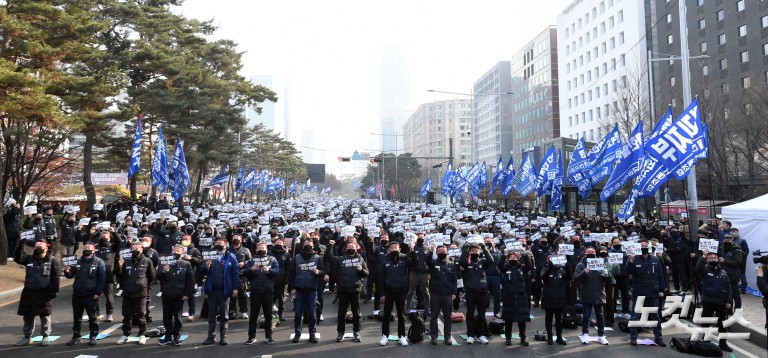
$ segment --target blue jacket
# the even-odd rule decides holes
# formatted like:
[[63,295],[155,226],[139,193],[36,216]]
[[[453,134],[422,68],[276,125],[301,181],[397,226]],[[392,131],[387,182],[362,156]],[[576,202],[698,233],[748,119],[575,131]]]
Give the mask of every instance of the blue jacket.
[[238,263],[236,257],[231,252],[225,252],[219,260],[213,260],[209,269],[205,264],[201,265],[200,272],[200,276],[209,276],[205,283],[205,293],[210,294],[213,289],[213,275],[209,275],[217,269],[223,264],[224,281],[223,284],[225,296],[230,296],[235,289],[240,286],[240,278],[238,270]]

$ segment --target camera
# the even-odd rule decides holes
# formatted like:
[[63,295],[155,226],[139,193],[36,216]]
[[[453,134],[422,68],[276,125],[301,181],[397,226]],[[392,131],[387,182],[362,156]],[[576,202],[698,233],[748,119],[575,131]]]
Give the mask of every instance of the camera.
[[753,263],[756,264],[762,264],[768,266],[768,251],[755,250],[752,254],[753,254]]

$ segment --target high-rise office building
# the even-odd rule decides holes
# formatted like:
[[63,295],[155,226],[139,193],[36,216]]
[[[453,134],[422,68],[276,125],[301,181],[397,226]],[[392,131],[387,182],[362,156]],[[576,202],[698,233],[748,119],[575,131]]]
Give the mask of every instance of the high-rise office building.
[[397,47],[385,48],[382,59],[380,71],[380,135],[381,151],[394,153],[397,148],[403,148],[402,133],[399,133],[409,116],[410,82],[410,64],[407,49]]
[[245,115],[248,121],[248,125],[252,126],[261,123],[267,128],[281,135],[282,138],[290,140],[290,100],[289,85],[270,75],[261,75],[259,76],[251,76],[250,81],[255,85],[261,85],[275,92],[278,98],[278,102],[276,103],[267,100],[260,104],[261,110],[261,114],[257,113],[253,106],[246,106]]
[[648,103],[647,70],[647,53],[649,42],[645,35],[649,26],[650,0],[576,0],[557,17],[557,42],[560,119],[560,136],[574,139],[583,137],[590,142],[599,141],[630,108],[632,117],[643,116],[636,112],[647,106],[632,107],[633,103]]
[[559,99],[558,94],[557,30],[554,26],[550,26],[521,48],[512,58],[511,64],[512,72],[511,88],[513,101],[511,134],[510,138],[514,148],[515,163],[521,163],[522,154],[531,148],[539,146],[551,139],[560,137]]
[[[471,100],[467,98],[439,101],[422,104],[409,118],[402,128],[404,143],[404,148],[398,151],[402,153],[411,153],[415,157],[426,158],[430,159],[419,159],[420,164],[425,168],[423,173],[428,174],[432,166],[446,162],[453,154],[453,163],[454,167],[471,164],[471,141],[469,136],[472,115]],[[434,181],[436,175],[431,175]]]
[[512,139],[512,119],[511,106],[512,96],[510,92],[511,86],[510,61],[500,61],[484,73],[473,85],[472,99],[474,112],[472,116],[472,130],[470,134],[472,142],[472,161],[484,162],[489,165],[497,163],[499,154],[508,157],[513,147]]

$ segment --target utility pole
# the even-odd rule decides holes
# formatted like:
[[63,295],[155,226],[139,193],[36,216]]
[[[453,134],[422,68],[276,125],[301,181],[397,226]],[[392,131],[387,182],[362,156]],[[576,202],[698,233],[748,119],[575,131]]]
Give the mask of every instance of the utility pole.
[[[692,101],[690,78],[690,63],[689,65],[690,55],[688,45],[687,18],[686,13],[686,6],[685,1],[678,1],[679,13],[680,36],[682,65],[683,95],[683,104],[686,105]],[[698,228],[698,199],[697,190],[696,167],[694,163],[687,178],[688,199],[688,209],[689,237],[693,238],[697,236]]]

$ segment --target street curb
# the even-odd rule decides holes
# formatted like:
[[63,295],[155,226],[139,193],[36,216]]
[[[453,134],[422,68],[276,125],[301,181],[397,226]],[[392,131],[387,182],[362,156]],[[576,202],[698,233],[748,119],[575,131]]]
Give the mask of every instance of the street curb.
[[[20,299],[20,295],[24,287],[22,286],[12,289],[0,292],[0,307],[4,306],[10,303],[16,302]],[[68,280],[60,282],[59,289],[72,285],[73,280]]]

